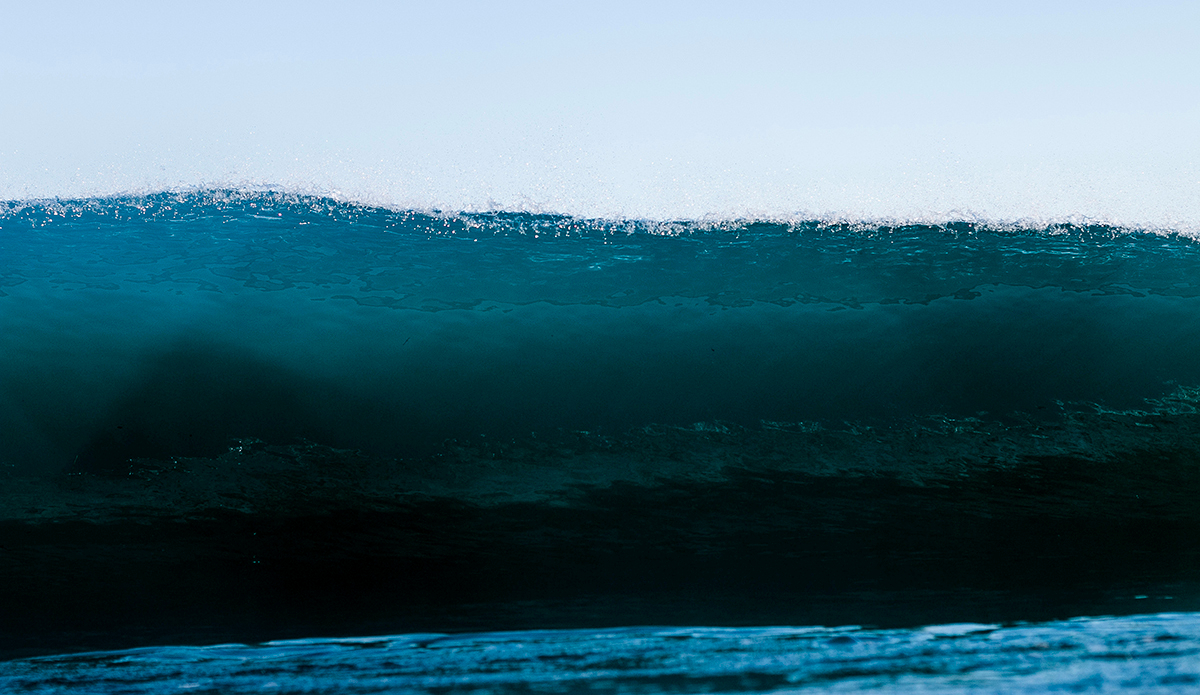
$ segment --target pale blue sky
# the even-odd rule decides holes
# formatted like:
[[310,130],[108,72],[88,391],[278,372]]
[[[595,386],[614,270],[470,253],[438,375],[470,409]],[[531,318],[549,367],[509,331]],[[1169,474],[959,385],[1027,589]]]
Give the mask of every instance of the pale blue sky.
[[911,217],[977,214],[992,218],[1088,216],[1127,222],[1200,227],[1200,3],[990,3],[758,3],[206,2],[13,3],[0,1],[0,198],[100,194],[199,185],[273,184],[386,204],[448,208],[528,208],[591,215],[662,216],[832,214]]

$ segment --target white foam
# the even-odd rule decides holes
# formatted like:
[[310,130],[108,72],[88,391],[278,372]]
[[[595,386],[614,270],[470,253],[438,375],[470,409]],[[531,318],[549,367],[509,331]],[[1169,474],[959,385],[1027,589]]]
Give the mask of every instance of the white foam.
[[551,211],[585,216],[650,218],[829,217],[939,221],[950,219],[1083,221],[1184,230],[1200,230],[1200,91],[1188,68],[1200,62],[1200,48],[1186,32],[1200,20],[1195,6],[1051,8],[1015,3],[989,10],[921,5],[811,8],[765,2],[721,9],[670,5],[547,7],[538,4],[338,7],[310,4],[303,11],[270,2],[218,6],[210,12],[106,3],[104,10],[21,7],[11,18],[19,30],[0,49],[5,107],[0,114],[0,199],[99,195],[189,187],[274,185],[361,202],[422,209]]

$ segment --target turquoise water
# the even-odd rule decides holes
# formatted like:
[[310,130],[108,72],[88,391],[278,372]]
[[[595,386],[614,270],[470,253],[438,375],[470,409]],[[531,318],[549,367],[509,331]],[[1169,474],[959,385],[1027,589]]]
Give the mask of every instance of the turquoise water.
[[[159,657],[194,664],[198,684],[215,682],[201,664],[251,664],[294,646],[153,651],[158,644],[256,643],[316,636],[535,630],[473,640],[568,650],[661,650],[672,643],[659,632],[587,633],[616,625],[726,626],[747,630],[746,660],[782,650],[759,625],[814,625],[796,659],[825,663],[840,625],[864,625],[853,643],[912,645],[932,634],[918,626],[967,623],[998,626],[935,645],[974,645],[936,678],[990,668],[989,649],[1016,635],[1121,632],[1191,630],[1200,587],[1200,417],[1200,243],[1180,234],[1100,226],[900,225],[813,220],[633,221],[525,214],[397,211],[269,191],[213,190],[123,198],[5,203],[0,210],[0,561],[0,606],[0,653],[9,658],[146,647],[124,656],[7,662],[5,670],[36,681],[68,662],[85,678],[114,659],[157,683]],[[760,683],[710,654],[715,681],[670,680],[693,666],[674,666],[630,689],[777,689],[815,683],[791,660]],[[1131,671],[1113,675],[1074,646],[1031,670],[1167,685],[1175,672],[1135,649]],[[473,671],[456,661],[465,681],[436,681],[437,661],[401,635],[377,642],[407,658],[401,689],[468,688]],[[921,682],[925,667],[897,650],[880,676],[844,676],[848,687]],[[353,657],[343,642],[316,643],[318,671]],[[1085,616],[1169,613],[1168,618],[1051,622]],[[566,677],[621,688],[621,674]],[[542,677],[517,665],[502,687]],[[997,655],[999,673],[1026,673]]]
[[1194,615],[1162,614],[1116,618],[1097,618],[1029,625],[950,624],[907,630],[873,630],[858,628],[638,628],[462,634],[419,634],[351,639],[309,639],[252,645],[230,644],[200,647],[162,647],[48,657],[0,663],[0,686],[33,694],[77,687],[130,694],[175,691],[207,693],[274,692],[738,692],[812,691],[926,693],[1001,692],[1178,692],[1200,685],[1200,630]]

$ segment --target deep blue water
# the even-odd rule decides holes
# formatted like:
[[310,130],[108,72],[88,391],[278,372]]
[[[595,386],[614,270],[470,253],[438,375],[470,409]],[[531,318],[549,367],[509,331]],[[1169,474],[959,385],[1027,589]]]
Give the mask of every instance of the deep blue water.
[[[1200,608],[1200,243],[1186,236],[1092,225],[887,225],[830,221],[641,222],[527,214],[396,211],[267,191],[203,191],[111,199],[7,203],[0,207],[0,462],[0,654],[9,658],[91,650],[343,636],[640,626],[862,625],[911,636],[913,627],[951,623],[1012,624],[1169,611],[1188,626]],[[718,689],[776,689],[794,681],[733,679]],[[651,681],[642,690],[711,687]],[[824,636],[803,648],[824,660]],[[1038,626],[1054,634],[1078,623]]]

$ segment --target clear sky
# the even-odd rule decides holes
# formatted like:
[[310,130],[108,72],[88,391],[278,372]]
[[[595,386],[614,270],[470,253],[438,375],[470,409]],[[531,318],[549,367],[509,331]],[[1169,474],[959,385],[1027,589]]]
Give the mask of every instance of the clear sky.
[[1016,2],[419,2],[0,2],[0,198],[92,195],[202,185],[275,185],[378,203],[440,209],[531,209],[581,214],[667,217],[820,214],[878,217],[1094,218],[1200,229],[1200,3]]

